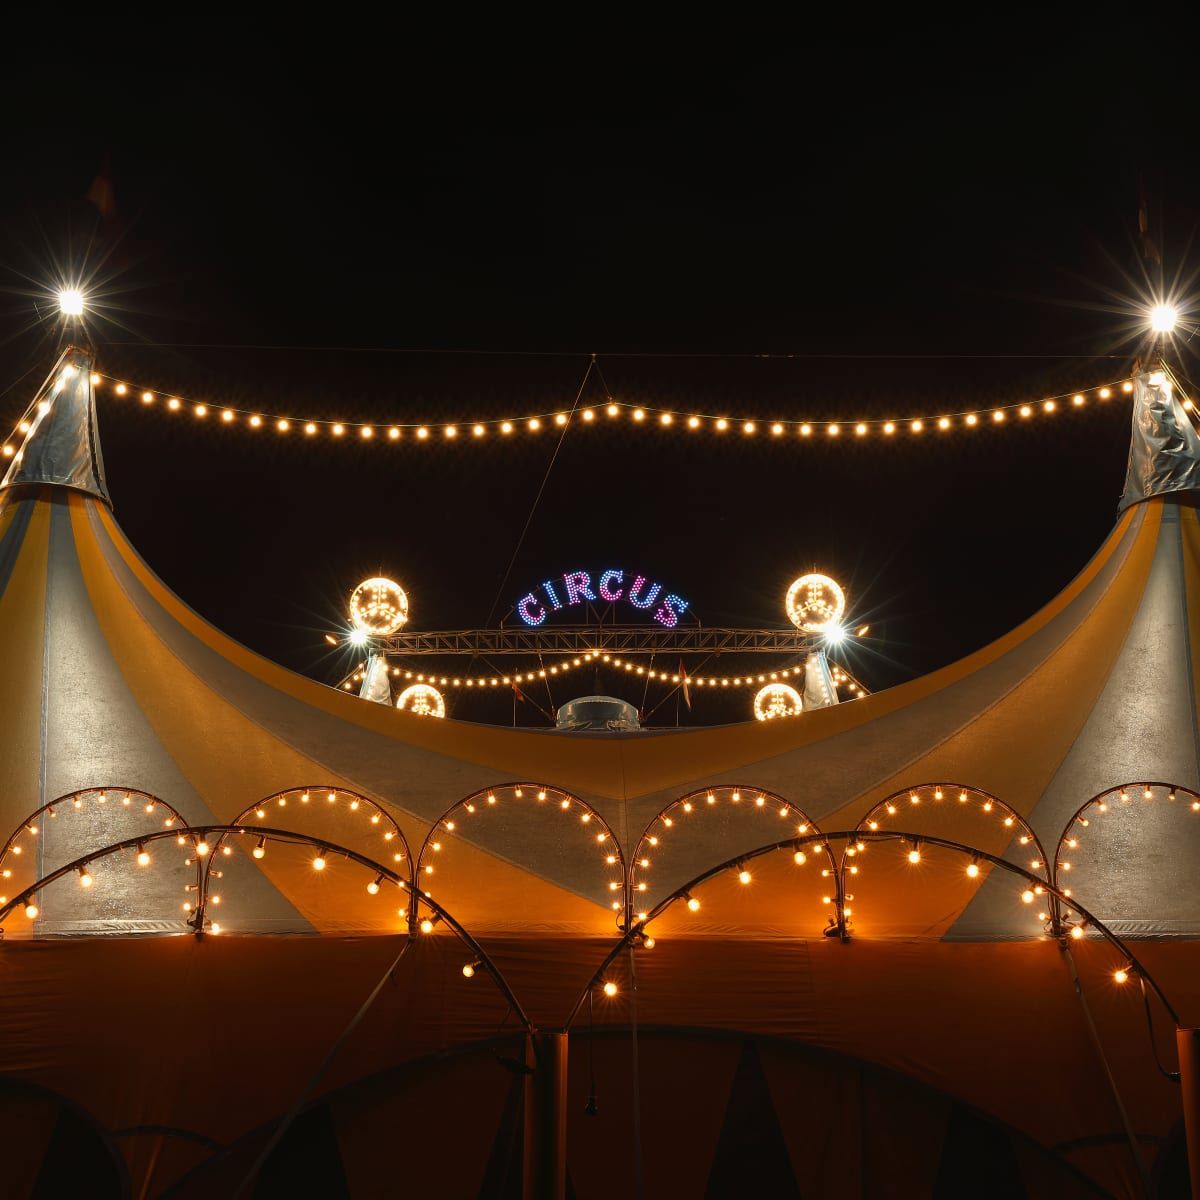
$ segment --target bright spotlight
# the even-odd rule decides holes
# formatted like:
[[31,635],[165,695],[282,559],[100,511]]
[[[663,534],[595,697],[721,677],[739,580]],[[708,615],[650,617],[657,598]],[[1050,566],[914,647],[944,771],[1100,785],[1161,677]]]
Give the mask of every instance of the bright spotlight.
[[832,622],[823,630],[825,640],[828,644],[836,646],[841,644],[845,639],[847,635],[845,627],[841,624],[837,622]]
[[356,628],[350,632],[348,641],[353,645],[358,646],[362,646],[366,644],[368,640],[368,635],[366,631],[361,629]]
[[77,289],[61,289],[57,294],[59,308],[62,314],[69,317],[77,317],[82,316],[85,306],[85,300],[82,292]]
[[1151,310],[1150,317],[1151,328],[1155,333],[1165,334],[1173,332],[1178,323],[1179,315],[1177,308],[1173,305],[1166,303],[1159,303]]

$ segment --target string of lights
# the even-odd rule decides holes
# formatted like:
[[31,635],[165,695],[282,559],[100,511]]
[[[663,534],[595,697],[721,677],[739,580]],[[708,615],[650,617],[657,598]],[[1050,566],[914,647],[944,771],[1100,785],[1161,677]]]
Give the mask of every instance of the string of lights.
[[[434,673],[419,673],[393,666],[390,674],[407,682],[427,683],[453,688],[487,690],[543,681],[598,662],[637,677],[660,683],[701,688],[756,687],[765,683],[803,675],[805,668],[803,664],[768,672],[732,676],[690,675],[644,667],[625,658],[593,652],[547,667],[505,675],[469,676],[447,676]],[[838,665],[831,668],[835,684],[845,689],[856,699],[870,694],[868,689],[845,668]],[[351,691],[363,680],[365,667],[359,666],[339,684],[342,690]]]
[[[977,410],[955,410],[892,417],[829,418],[737,417],[639,404],[613,398],[574,410],[542,411],[509,417],[446,422],[432,420],[367,422],[298,416],[187,399],[95,372],[91,381],[99,393],[136,402],[146,409],[206,420],[245,431],[362,442],[441,444],[540,434],[572,424],[593,427],[608,423],[667,432],[731,434],[744,438],[793,439],[797,440],[908,436],[995,427],[1072,410],[1134,392],[1133,382],[1128,379],[1033,400],[1018,400]],[[6,458],[17,454],[19,440],[31,428],[32,405],[1,449]]]

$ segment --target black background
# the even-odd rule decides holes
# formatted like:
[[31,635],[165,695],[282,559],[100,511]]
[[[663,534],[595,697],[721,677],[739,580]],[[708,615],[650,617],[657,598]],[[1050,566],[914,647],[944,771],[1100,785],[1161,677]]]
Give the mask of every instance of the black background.
[[[1139,315],[1160,278],[1136,239],[1140,180],[1169,289],[1188,295],[1200,185],[1187,37],[1082,13],[1050,22],[972,23],[752,30],[650,40],[621,29],[586,37],[501,25],[444,35],[349,32],[299,52],[265,38],[192,61],[69,50],[8,76],[1,231],[0,418],[14,422],[52,362],[59,332],[46,301],[59,278],[86,276],[97,301],[89,327],[102,370],[186,398],[296,416],[405,421],[509,416],[569,407],[594,351],[609,393],[624,400],[738,418],[900,416],[1034,399],[1122,377],[1143,344]],[[950,661],[1014,626],[1078,572],[1112,527],[1128,439],[1128,405],[1117,401],[1005,428],[831,446],[602,427],[568,433],[507,582],[501,583],[555,447],[554,433],[456,444],[318,444],[151,411],[104,393],[99,416],[116,516],[137,548],[178,595],[225,631],[282,663],[332,682],[350,660],[324,643],[357,579],[382,570],[409,588],[414,629],[477,627],[551,574],[616,565],[639,569],[687,597],[705,624],[780,625],[786,583],[814,565],[840,578],[873,637],[850,651],[850,664],[876,689]],[[683,722],[744,719],[750,696],[703,697]],[[642,703],[642,688],[604,675],[555,686],[555,704],[596,686]],[[459,697],[453,711],[466,719],[511,720],[509,701]],[[111,179],[117,211],[102,218],[86,196],[98,173]],[[594,374],[583,399],[599,402],[607,390]],[[723,660],[703,670],[734,674],[748,664]],[[1173,354],[1189,370],[1192,352],[1177,339]],[[652,719],[675,721],[672,699]]]

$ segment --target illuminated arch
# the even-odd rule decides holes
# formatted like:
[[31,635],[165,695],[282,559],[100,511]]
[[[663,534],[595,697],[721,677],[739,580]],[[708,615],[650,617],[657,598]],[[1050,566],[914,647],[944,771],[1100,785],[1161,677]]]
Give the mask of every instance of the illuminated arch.
[[[233,836],[248,836],[287,845],[312,847],[319,856],[345,860],[364,869],[379,880],[392,884],[408,895],[414,910],[417,890],[409,878],[391,867],[354,850],[306,833],[256,825],[204,825],[184,827],[178,830],[159,830],[111,844],[62,866],[41,877],[0,907],[0,930],[8,917],[50,885],[87,867],[90,863],[169,838],[197,847],[201,859],[216,846]],[[483,948],[447,908],[429,897],[421,896],[421,902],[431,913],[421,924],[421,933],[432,933],[437,924],[443,923],[461,940],[473,956],[472,973],[482,970],[489,975],[527,1032],[533,1033],[533,1026],[503,975]],[[204,907],[201,899],[190,922],[197,936],[219,932],[209,925],[206,929]],[[407,936],[413,937],[417,934],[410,927]],[[198,883],[204,873],[198,869]]]
[[1153,802],[1157,798],[1165,798],[1169,804],[1183,799],[1189,812],[1200,818],[1200,793],[1186,786],[1160,781],[1140,781],[1114,786],[1096,794],[1083,803],[1064,824],[1056,844],[1050,878],[1056,887],[1062,887],[1064,895],[1071,896],[1071,888],[1063,886],[1065,876],[1069,875],[1074,862],[1064,858],[1064,852],[1076,849],[1082,840],[1078,830],[1090,828],[1091,820],[1108,812],[1114,802],[1118,805]]
[[[382,804],[356,791],[335,785],[323,784],[292,787],[275,792],[247,806],[232,821],[235,826],[250,825],[268,821],[292,804],[292,810],[303,813],[306,807],[326,811],[330,808],[344,807],[351,813],[364,813],[370,825],[379,827],[378,831],[386,847],[386,855],[399,871],[399,864],[405,863],[411,881],[412,859],[410,848],[402,829],[391,813]],[[214,847],[214,855],[209,858],[206,870],[206,883],[212,869],[211,864],[217,852],[227,857],[232,851],[222,836]]]
[[[943,806],[943,810],[998,821],[1007,837],[1016,837],[1019,846],[1031,848],[1027,864],[1031,871],[1040,874],[1042,887],[1052,879],[1052,867],[1040,838],[1027,818],[1001,798],[981,788],[955,782],[929,782],[898,789],[873,805],[858,822],[855,833],[885,830],[889,819],[905,821],[910,829],[915,815]],[[856,838],[844,847],[840,866],[844,875],[858,875],[862,864],[858,860],[867,847]],[[1049,917],[1053,932],[1057,934],[1059,917],[1056,903],[1051,899]]]
[[819,824],[795,803],[768,789],[748,785],[722,784],[697,789],[671,801],[650,819],[637,842],[629,865],[630,922],[641,919],[641,913],[636,911],[637,898],[648,890],[647,880],[643,877],[653,863],[652,853],[680,819],[700,814],[724,802],[754,812],[761,811],[787,823],[799,837],[811,833],[818,836],[806,850],[796,852],[806,856],[810,853],[821,854],[828,860],[828,871],[833,880],[831,906],[835,918],[842,908],[841,877],[837,860],[822,838]]
[[603,815],[596,808],[573,793],[549,784],[513,781],[482,788],[455,802],[432,823],[417,856],[414,879],[420,904],[428,902],[428,894],[420,887],[436,870],[433,858],[441,853],[444,833],[461,833],[460,823],[498,807],[505,797],[522,802],[532,799],[535,811],[538,807],[564,814],[577,814],[580,824],[588,829],[594,843],[601,849],[608,878],[608,889],[611,896],[610,905],[620,921],[627,909],[627,873],[625,856],[617,835]]
[[163,828],[186,827],[186,818],[168,802],[157,796],[136,788],[118,787],[94,787],[74,790],[45,803],[26,816],[14,829],[0,849],[0,893],[6,892],[5,881],[12,878],[13,869],[8,859],[22,856],[24,851],[23,841],[41,836],[44,832],[45,820],[57,820],[59,813],[81,812],[90,801],[111,811],[120,812],[128,809],[133,816],[135,811],[149,816],[164,812]]

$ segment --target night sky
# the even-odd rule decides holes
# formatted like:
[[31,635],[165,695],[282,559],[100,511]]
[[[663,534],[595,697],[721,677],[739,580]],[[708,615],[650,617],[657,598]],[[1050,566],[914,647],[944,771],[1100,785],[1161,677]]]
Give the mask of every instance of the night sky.
[[[101,306],[90,327],[102,371],[196,401],[347,421],[467,420],[570,408],[593,351],[601,368],[583,395],[738,417],[898,417],[1029,400],[1122,378],[1139,346],[1135,317],[1158,273],[1136,238],[1141,183],[1168,284],[1189,291],[1200,187],[1186,37],[1143,46],[1136,30],[1093,32],[1064,21],[1035,29],[968,24],[821,35],[760,29],[752,40],[715,34],[708,44],[604,38],[537,54],[515,28],[496,27],[491,47],[391,42],[303,62],[251,52],[161,74],[119,70],[8,77],[0,224],[0,417],[11,426],[52,364],[59,335],[46,302],[59,276],[86,275]],[[852,651],[850,665],[875,690],[947,663],[1011,628],[1051,598],[1085,563],[1112,527],[1128,441],[1128,405],[1115,401],[1015,427],[830,445],[604,426],[568,432],[507,582],[500,586],[558,440],[554,433],[477,443],[332,444],[201,423],[104,394],[98,414],[116,516],[140,553],[185,601],[229,634],[283,664],[333,683],[349,660],[324,644],[358,579],[382,571],[409,589],[412,629],[476,628],[556,572],[617,566],[639,570],[687,597],[704,624],[781,625],[786,584],[814,565],[840,578],[872,639]],[[684,723],[745,719],[751,693],[699,699]],[[554,704],[596,687],[642,704],[643,691],[623,676],[556,683]],[[452,713],[469,720],[511,720],[510,702],[461,696]],[[87,197],[98,176],[110,182],[116,209],[102,216]],[[726,659],[702,670],[735,675],[749,664]],[[652,720],[675,721],[672,700]]]

